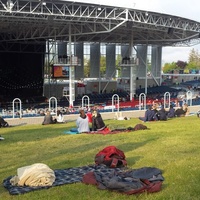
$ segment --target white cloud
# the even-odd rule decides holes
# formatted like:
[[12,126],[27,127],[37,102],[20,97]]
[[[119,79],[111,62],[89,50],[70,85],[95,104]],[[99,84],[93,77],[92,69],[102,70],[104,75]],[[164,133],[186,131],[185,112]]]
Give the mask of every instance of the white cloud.
[[199,11],[200,1],[198,0],[182,1],[184,0],[169,0],[165,1],[161,0],[132,0],[134,1],[126,0],[117,1],[115,0],[86,0],[78,2],[85,2],[103,5],[107,5],[124,7],[133,8],[141,10],[145,10],[163,13],[168,14],[170,14],[195,20],[199,21]]
[[177,62],[179,60],[186,62],[188,62],[189,56],[190,53],[192,48],[190,47],[163,47],[162,56],[163,54],[162,58],[164,59],[162,59],[163,63],[169,62],[169,63],[173,62]]

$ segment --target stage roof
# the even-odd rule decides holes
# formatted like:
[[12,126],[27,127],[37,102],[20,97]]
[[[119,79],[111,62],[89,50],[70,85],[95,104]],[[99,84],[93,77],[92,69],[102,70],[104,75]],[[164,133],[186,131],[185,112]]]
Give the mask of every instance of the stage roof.
[[200,23],[196,21],[176,16],[166,14],[126,8],[102,5],[84,3],[82,2],[55,0],[0,0],[0,42],[4,41],[11,42],[23,42],[32,41],[34,42],[48,39],[65,41],[69,41],[69,34],[71,37],[72,41],[81,42],[91,42],[114,43],[122,44],[131,42],[135,45],[143,44],[148,45],[177,46],[191,46],[199,43],[200,31]]

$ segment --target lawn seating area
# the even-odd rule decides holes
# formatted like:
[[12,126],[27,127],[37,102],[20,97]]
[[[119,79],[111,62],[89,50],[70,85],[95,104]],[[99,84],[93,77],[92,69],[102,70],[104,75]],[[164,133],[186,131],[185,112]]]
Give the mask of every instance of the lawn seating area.
[[[68,135],[63,132],[75,126],[75,121],[64,124],[60,124],[45,126],[40,124],[30,125],[25,125],[7,128],[1,128],[1,136],[6,140],[0,141],[1,149],[1,155],[0,160],[1,164],[0,171],[0,178],[2,183],[5,178],[16,174],[19,167],[30,165],[37,163],[45,163],[52,169],[66,169],[72,167],[79,167],[94,164],[94,158],[97,153],[106,146],[113,145],[124,151],[129,169],[135,169],[143,167],[156,167],[162,170],[165,179],[163,183],[162,190],[156,193],[145,193],[129,196],[118,193],[105,190],[99,190],[94,186],[77,183],[69,184],[31,192],[21,195],[11,196],[1,183],[0,190],[0,198],[6,200],[16,199],[25,200],[44,200],[58,200],[65,199],[88,200],[93,199],[98,200],[102,199],[123,200],[127,199],[157,200],[169,199],[198,200],[200,195],[199,186],[199,167],[200,163],[199,158],[200,150],[199,145],[200,137],[199,130],[200,132],[199,118],[195,115],[193,116],[171,119],[167,121],[149,122],[144,124],[150,129],[136,131],[124,132],[117,134],[102,135],[100,134],[86,134]],[[117,121],[113,119],[104,120],[110,128],[117,128],[132,127],[141,122],[138,118],[132,118],[128,120]]]

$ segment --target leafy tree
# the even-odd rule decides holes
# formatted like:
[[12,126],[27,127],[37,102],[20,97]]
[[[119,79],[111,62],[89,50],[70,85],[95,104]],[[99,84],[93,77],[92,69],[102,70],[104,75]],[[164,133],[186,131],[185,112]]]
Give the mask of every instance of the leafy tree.
[[[100,59],[100,71],[101,77],[105,76],[106,72],[106,58],[105,56],[101,56]],[[90,65],[91,67],[90,63],[90,59],[89,59],[85,57],[84,60],[84,77],[90,77]]]
[[187,67],[187,62],[182,61],[178,60],[176,63],[177,68],[181,69],[185,69],[186,65]]
[[118,77],[121,77],[121,68],[120,64],[121,66],[122,56],[118,54],[116,58],[116,68],[118,71]]
[[175,62],[171,62],[173,63],[165,63],[164,67],[163,68],[163,72],[166,73],[171,73],[173,69],[174,70],[177,69],[177,66]]
[[100,59],[100,71],[101,77],[105,76],[106,72],[106,57],[105,56],[101,56]]
[[197,64],[193,62],[189,62],[187,66],[186,65],[186,69],[192,70],[193,68],[195,70],[200,69],[200,66]]
[[119,53],[116,58],[116,67],[119,68],[120,68],[121,63],[122,59],[122,57]]
[[190,53],[189,56],[189,63],[193,63],[197,65],[200,65],[200,53],[199,55],[198,50],[196,50],[193,48]]
[[89,59],[85,57],[84,60],[84,77],[88,78],[89,76],[90,78],[90,60]]
[[200,69],[200,53],[199,55],[198,50],[196,50],[192,49],[189,55],[189,62],[187,66],[188,69]]

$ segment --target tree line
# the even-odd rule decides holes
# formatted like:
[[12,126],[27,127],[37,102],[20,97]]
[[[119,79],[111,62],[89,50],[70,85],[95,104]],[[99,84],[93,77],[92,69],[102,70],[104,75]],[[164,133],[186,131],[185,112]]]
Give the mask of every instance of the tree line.
[[178,70],[183,70],[184,73],[189,73],[190,70],[200,70],[200,55],[198,51],[199,50],[192,49],[189,54],[188,62],[183,61],[179,60],[176,62],[169,63],[165,63],[162,70],[163,70],[163,73],[169,73],[175,70],[180,71]]

